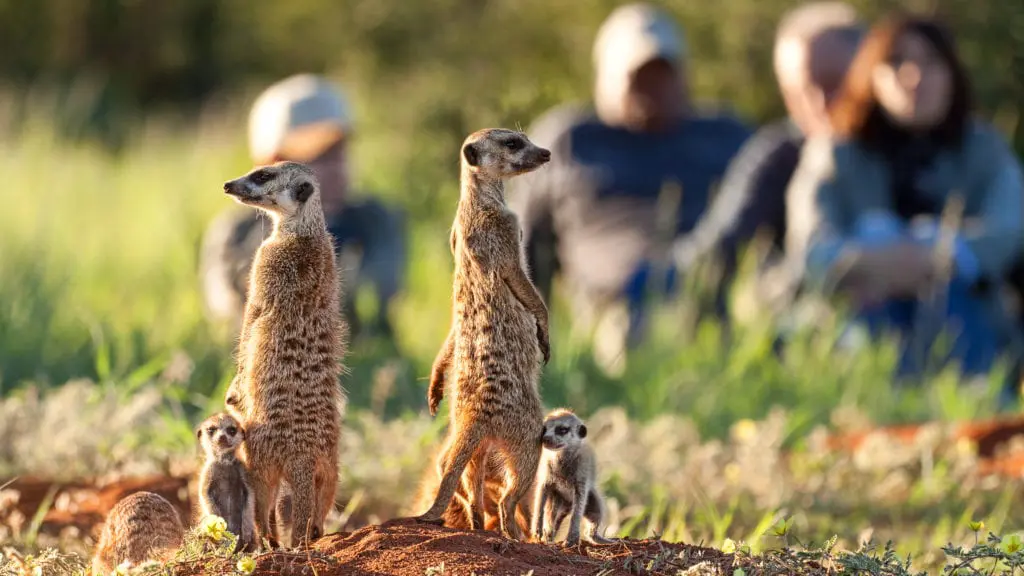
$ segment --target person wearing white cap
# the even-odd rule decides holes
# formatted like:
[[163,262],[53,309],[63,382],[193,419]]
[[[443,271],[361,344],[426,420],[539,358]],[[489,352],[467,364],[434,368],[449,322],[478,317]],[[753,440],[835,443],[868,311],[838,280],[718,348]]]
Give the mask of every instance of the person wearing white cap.
[[[378,300],[378,314],[371,328],[389,338],[393,335],[388,316],[389,304],[401,287],[405,263],[405,229],[404,214],[373,199],[356,200],[349,197],[348,145],[353,127],[350,106],[343,93],[325,78],[310,74],[297,74],[275,83],[258,96],[250,111],[248,126],[249,152],[254,165],[263,165],[285,160],[303,162],[314,170],[321,185],[321,200],[328,225],[340,254],[359,253],[359,271],[343,270],[345,315],[353,336],[358,335],[362,326],[355,310],[353,297],[357,286],[364,282],[373,283]],[[271,230],[253,209],[232,207],[210,225],[203,241],[200,268],[207,311],[210,316],[240,324],[251,262],[257,248]]]
[[766,304],[781,309],[789,307],[797,292],[798,277],[785,266],[786,212],[787,189],[796,170],[806,138],[827,135],[831,129],[827,107],[839,91],[866,29],[853,7],[842,1],[826,0],[802,4],[783,15],[777,28],[774,52],[775,74],[788,115],[762,127],[745,145],[730,165],[714,203],[694,234],[677,242],[674,255],[685,263],[709,256],[718,256],[724,264],[723,278],[718,287],[716,307],[720,318],[728,320],[726,297],[735,275],[739,253],[760,232],[767,232],[771,249],[754,283],[753,302],[762,310]]
[[[686,44],[681,30],[665,12],[644,2],[620,6],[609,15],[597,33],[593,54],[596,71],[592,108],[573,105],[560,106],[538,119],[529,130],[531,139],[553,151],[550,166],[510,182],[508,201],[521,220],[532,278],[547,300],[555,273],[564,277],[574,303],[581,306],[573,318],[583,330],[595,321],[614,327],[595,341],[597,360],[610,372],[621,370],[627,345],[641,341],[645,294],[654,261],[662,258],[658,228],[660,194],[667,184],[682,188],[681,201],[674,214],[669,213],[668,238],[687,234],[702,216],[712,187],[752,130],[731,115],[697,113],[688,96]],[[658,282],[657,290],[673,291],[674,271],[669,268],[666,283]]]

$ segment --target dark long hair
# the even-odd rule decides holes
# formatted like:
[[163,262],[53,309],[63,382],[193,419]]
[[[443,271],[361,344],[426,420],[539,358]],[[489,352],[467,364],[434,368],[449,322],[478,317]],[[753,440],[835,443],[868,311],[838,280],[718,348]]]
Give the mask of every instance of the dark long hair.
[[874,95],[872,74],[877,65],[887,62],[891,57],[897,41],[905,33],[914,32],[922,36],[934,49],[950,70],[952,83],[952,99],[946,118],[928,134],[929,139],[942,146],[957,146],[963,139],[972,106],[970,85],[963,65],[958,55],[952,35],[944,25],[933,19],[898,14],[889,17],[873,27],[863,42],[852,64],[837,98],[830,110],[830,118],[836,135],[843,139],[856,140],[866,147],[882,150],[897,142],[905,140],[906,130],[892,123],[883,112]]

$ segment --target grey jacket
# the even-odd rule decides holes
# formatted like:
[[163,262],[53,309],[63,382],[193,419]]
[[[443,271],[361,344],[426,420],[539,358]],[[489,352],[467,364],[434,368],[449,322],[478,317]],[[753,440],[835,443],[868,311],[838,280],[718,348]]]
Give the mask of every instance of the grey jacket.
[[[925,241],[933,240],[938,234],[937,218],[910,226],[899,217],[893,197],[889,164],[881,155],[854,142],[833,142],[826,139],[809,140],[802,152],[801,162],[787,192],[787,255],[811,282],[823,281],[844,249],[906,233]],[[954,242],[954,263],[958,278],[970,283],[985,279],[998,282],[1019,255],[1024,241],[1024,180],[1020,164],[1004,138],[991,125],[975,119],[967,129],[961,147],[940,151],[931,164],[916,175],[912,184],[925,201],[941,207],[956,193],[963,201],[963,226]]]

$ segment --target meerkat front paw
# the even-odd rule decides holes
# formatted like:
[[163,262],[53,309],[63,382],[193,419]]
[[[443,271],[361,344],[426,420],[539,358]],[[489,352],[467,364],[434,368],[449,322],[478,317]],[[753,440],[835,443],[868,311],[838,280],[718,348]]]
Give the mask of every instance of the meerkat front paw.
[[428,392],[428,406],[431,416],[436,415],[437,409],[443,398],[445,381],[445,372],[442,367],[436,366],[432,370],[430,384]]
[[225,394],[225,404],[229,406],[235,406],[239,403],[238,382],[239,376],[236,374],[229,385]]
[[537,333],[539,346],[542,354],[544,364],[547,365],[550,359],[550,348],[548,327],[538,324],[538,328]]

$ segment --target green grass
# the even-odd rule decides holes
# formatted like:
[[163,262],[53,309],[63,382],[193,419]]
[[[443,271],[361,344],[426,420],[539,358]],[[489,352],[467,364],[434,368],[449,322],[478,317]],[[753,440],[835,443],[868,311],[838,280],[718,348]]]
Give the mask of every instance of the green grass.
[[[204,319],[197,272],[199,243],[205,227],[217,212],[234,207],[221,191],[222,181],[249,168],[240,139],[226,138],[223,131],[143,131],[127,155],[113,159],[89,147],[63,144],[50,137],[44,123],[3,145],[0,167],[6,181],[0,192],[4,246],[0,258],[0,391],[16,389],[31,381],[47,387],[81,376],[130,388],[157,376],[178,356],[187,356],[186,374],[179,371],[175,394],[190,417],[209,408],[230,376],[230,356],[235,334]],[[560,298],[553,306],[553,356],[541,383],[548,403],[569,404],[584,413],[609,404],[624,406],[631,416],[646,420],[664,412],[690,414],[705,433],[720,435],[738,418],[763,416],[773,404],[788,407],[803,427],[827,421],[829,412],[840,405],[857,406],[879,422],[929,418],[969,417],[984,413],[990,404],[973,401],[968,407],[949,401],[950,386],[940,385],[895,396],[886,379],[894,358],[890,346],[870,353],[841,356],[831,350],[837,331],[831,319],[822,317],[813,331],[798,332],[783,362],[771,355],[769,325],[761,319],[740,327],[732,346],[723,346],[714,323],[690,321],[707,290],[697,281],[681,301],[659,305],[649,342],[632,357],[622,377],[607,378],[594,366],[587,342],[570,336],[568,308]],[[384,411],[391,416],[422,409],[428,368],[448,328],[452,264],[446,241],[451,209],[439,218],[418,215],[410,199],[409,281],[394,310],[400,354],[379,342],[356,341],[347,360],[353,372],[345,383],[353,406],[370,407],[381,369],[393,374]],[[443,204],[455,206],[455,161],[443,180],[435,183]]]
[[[691,320],[707,289],[696,283],[679,303],[660,303],[649,342],[633,356],[620,378],[605,377],[596,367],[586,342],[570,335],[568,306],[559,299],[552,308],[552,359],[541,381],[546,404],[571,406],[589,419],[601,449],[602,483],[612,500],[615,533],[721,545],[727,538],[748,541],[756,550],[772,548],[761,535],[781,516],[793,518],[795,535],[820,544],[834,534],[850,549],[869,532],[876,540],[895,539],[898,551],[928,564],[945,543],[971,541],[970,518],[985,518],[992,530],[1012,531],[1023,527],[1021,482],[989,484],[969,480],[969,456],[937,454],[935,445],[850,457],[823,453],[816,447],[823,426],[978,418],[993,414],[995,374],[991,391],[960,391],[949,374],[921,389],[893,390],[887,377],[895,359],[891,345],[844,355],[833,351],[839,321],[825,316],[797,332],[783,360],[772,356],[768,322],[758,318],[738,328],[731,346],[723,346],[716,324]],[[196,270],[200,236],[213,215],[233,205],[221,192],[221,182],[249,168],[241,141],[216,126],[175,132],[155,129],[142,133],[127,155],[113,159],[91,148],[56,142],[43,122],[0,146],[0,231],[0,396],[0,477],[25,473],[72,476],[98,472],[159,470],[171,459],[195,459],[191,426],[220,405],[230,373],[234,333],[204,320]],[[349,411],[343,445],[343,499],[350,505],[344,523],[379,521],[396,514],[408,503],[445,422],[425,416],[425,385],[431,362],[448,328],[451,270],[446,234],[455,200],[455,160],[444,177],[433,185],[445,209],[416,210],[418,200],[405,202],[411,213],[408,286],[393,312],[400,353],[377,341],[355,342],[347,359]],[[380,171],[359,176],[366,181],[388,181],[386,161],[368,161]],[[742,434],[748,418],[755,423],[753,440]],[[366,150],[379,150],[380,142],[368,141]]]

